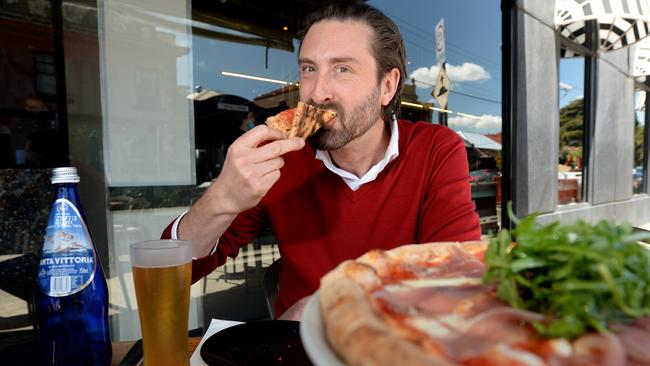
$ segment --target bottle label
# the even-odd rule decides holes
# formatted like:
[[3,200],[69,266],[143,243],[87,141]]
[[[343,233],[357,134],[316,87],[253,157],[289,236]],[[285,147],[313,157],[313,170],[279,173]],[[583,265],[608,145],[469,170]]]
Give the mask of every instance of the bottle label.
[[77,208],[68,199],[57,199],[54,203],[49,219],[45,235],[44,242],[39,268],[38,282],[42,291],[49,296],[60,297],[69,295],[81,291],[92,281],[95,274],[97,262],[93,245],[86,224]]

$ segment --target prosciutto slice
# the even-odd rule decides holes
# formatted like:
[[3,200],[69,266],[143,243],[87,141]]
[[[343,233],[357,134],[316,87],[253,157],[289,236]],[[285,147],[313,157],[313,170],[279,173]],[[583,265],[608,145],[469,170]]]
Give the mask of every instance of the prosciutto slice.
[[642,318],[630,324],[614,324],[610,326],[612,333],[606,334],[591,333],[573,341],[540,339],[531,324],[544,319],[543,314],[515,309],[499,300],[494,293],[494,289],[479,285],[444,287],[411,287],[394,285],[372,293],[374,300],[395,321],[404,323],[418,332],[429,334],[431,341],[425,346],[444,351],[449,359],[460,364],[503,365],[563,365],[624,366],[650,365],[650,318]]
[[626,351],[621,341],[616,335],[611,333],[607,334],[602,334],[592,333],[581,337],[573,342],[573,355],[563,364],[576,365],[613,366],[622,366],[626,365]]
[[640,364],[650,365],[650,328],[644,328],[650,318],[643,319],[640,319],[629,325],[617,324],[613,324],[609,327],[615,332],[622,343],[628,359],[632,362],[636,362]]
[[610,326],[612,332],[605,334],[591,333],[574,340],[541,338],[534,329],[533,323],[545,319],[543,314],[515,309],[498,299],[495,287],[482,285],[480,280],[486,266],[476,257],[454,246],[447,261],[437,266],[428,266],[425,259],[420,265],[410,262],[410,267],[399,270],[410,275],[397,276],[387,270],[379,274],[385,279],[392,278],[397,281],[384,286],[372,293],[372,301],[392,323],[403,324],[402,332],[404,336],[420,343],[423,348],[443,352],[449,360],[460,365],[512,365],[625,366],[650,365],[650,317],[640,319],[630,324],[614,324]]

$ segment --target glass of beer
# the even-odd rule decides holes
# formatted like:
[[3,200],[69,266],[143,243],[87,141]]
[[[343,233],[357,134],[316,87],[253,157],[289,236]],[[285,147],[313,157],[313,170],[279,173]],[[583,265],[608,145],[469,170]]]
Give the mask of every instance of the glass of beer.
[[155,240],[135,243],[130,246],[130,254],[143,341],[144,366],[177,365],[189,365],[189,357],[187,345],[189,300],[191,281],[191,264],[192,260],[191,247],[191,242],[179,240]]

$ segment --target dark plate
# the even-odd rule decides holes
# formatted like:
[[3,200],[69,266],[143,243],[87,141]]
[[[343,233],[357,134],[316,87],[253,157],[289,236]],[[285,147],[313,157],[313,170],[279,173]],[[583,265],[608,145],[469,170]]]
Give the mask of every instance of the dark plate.
[[213,335],[204,342],[200,352],[201,356],[205,363],[211,366],[286,365],[311,365],[301,343],[299,331],[299,321],[289,321],[277,320],[275,321],[264,321],[241,324],[223,330]]

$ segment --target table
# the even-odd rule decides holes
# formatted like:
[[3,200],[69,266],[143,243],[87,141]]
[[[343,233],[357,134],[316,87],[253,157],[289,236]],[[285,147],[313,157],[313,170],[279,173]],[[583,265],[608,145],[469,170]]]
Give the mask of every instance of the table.
[[[136,341],[123,341],[121,342],[112,342],[113,355],[112,359],[111,366],[117,366],[122,360],[126,354]],[[201,337],[189,337],[188,340],[188,360],[192,354],[198,346],[201,340]]]

